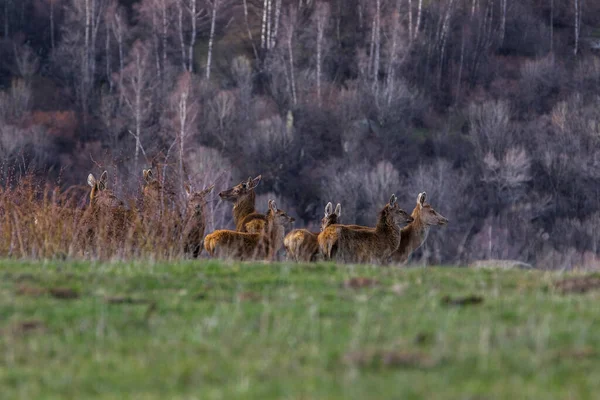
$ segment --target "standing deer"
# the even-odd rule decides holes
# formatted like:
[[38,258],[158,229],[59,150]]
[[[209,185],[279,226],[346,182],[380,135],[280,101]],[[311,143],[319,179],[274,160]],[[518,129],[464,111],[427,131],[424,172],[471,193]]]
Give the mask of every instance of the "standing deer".
[[143,169],[143,174],[144,182],[142,190],[142,208],[144,216],[150,216],[147,214],[158,212],[159,216],[166,210],[171,209],[176,203],[176,194],[171,190],[167,190],[161,184],[158,178],[155,177],[151,169]]
[[[393,194],[388,202],[379,213],[377,224],[375,228],[353,227],[342,225],[331,225],[320,234],[326,236],[331,235],[336,237],[335,245],[337,249],[333,257],[338,261],[349,263],[370,263],[383,264],[400,244],[400,224],[413,222],[413,218],[398,206],[397,197]],[[330,248],[330,253],[325,255],[332,255]]]
[[277,247],[279,231],[278,227],[282,227],[294,221],[294,218],[290,217],[282,210],[278,209],[274,200],[268,200],[269,210],[266,216],[266,224],[260,233],[253,233],[225,230],[219,230],[210,234],[205,237],[204,246],[208,253],[213,256],[243,260],[262,259],[272,260],[279,249]]
[[204,234],[206,225],[206,197],[214,188],[214,184],[209,187],[201,191],[194,192],[189,185],[185,185],[185,188],[187,197],[185,217],[183,225],[183,233],[182,237],[184,246],[184,252],[191,255],[196,259],[200,254],[203,247]]
[[261,180],[261,174],[253,179],[250,177],[237,185],[227,190],[220,192],[219,195],[223,200],[233,202],[233,213],[236,230],[241,232],[258,233],[263,230],[266,222],[266,215],[258,213],[255,208],[255,202],[256,196],[254,190]]
[[449,220],[433,209],[431,205],[426,202],[426,191],[418,194],[416,206],[412,212],[411,216],[413,220],[410,224],[401,230],[401,241],[397,250],[392,253],[391,258],[391,263],[403,265],[407,262],[411,254],[421,246],[427,238],[431,226],[436,225],[446,225]]
[[341,204],[338,203],[334,211],[332,212],[333,207],[330,201],[325,208],[325,214],[321,221],[321,225],[320,232],[311,232],[305,229],[299,229],[291,231],[284,239],[284,245],[289,258],[297,262],[307,262],[316,261],[319,251],[318,235],[326,229],[330,225],[339,223],[339,219],[341,215]]
[[107,171],[104,171],[98,181],[92,173],[88,175],[87,183],[91,187],[90,194],[90,203],[82,218],[81,227],[84,237],[84,242],[88,244],[102,232],[105,234],[107,239],[113,239],[118,242],[124,240],[125,234],[129,232],[134,215],[132,211],[127,209],[122,201],[118,199],[112,191],[107,189]]

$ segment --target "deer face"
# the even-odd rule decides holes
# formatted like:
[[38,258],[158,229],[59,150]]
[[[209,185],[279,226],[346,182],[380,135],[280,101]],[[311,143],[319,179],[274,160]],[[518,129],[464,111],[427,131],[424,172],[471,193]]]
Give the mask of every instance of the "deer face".
[[269,200],[269,210],[267,214],[267,218],[273,220],[274,225],[286,226],[294,222],[295,220],[294,218],[289,216],[284,210],[278,209],[276,204],[274,200]]
[[421,209],[421,220],[427,225],[445,225],[448,223],[448,219],[443,216],[433,209],[432,205],[426,204]]
[[426,198],[426,192],[423,192],[418,195],[417,202],[417,206],[420,211],[420,218],[422,222],[426,225],[445,225],[448,223],[448,219],[443,216],[433,209],[431,205],[425,202]]
[[203,208],[206,203],[206,196],[211,193],[215,186],[213,185],[201,191],[194,192],[189,185],[185,186],[187,197],[187,208],[193,213],[201,213]]
[[389,216],[392,220],[395,225],[402,225],[407,223],[411,223],[414,220],[405,210],[401,209],[397,202],[397,199],[395,195],[392,195],[389,202],[386,206],[386,210]]
[[229,189],[223,191],[218,194],[224,200],[236,203],[253,193],[254,189],[259,183],[261,179],[261,175],[260,175],[253,179],[250,176],[248,179],[241,182],[237,185]]

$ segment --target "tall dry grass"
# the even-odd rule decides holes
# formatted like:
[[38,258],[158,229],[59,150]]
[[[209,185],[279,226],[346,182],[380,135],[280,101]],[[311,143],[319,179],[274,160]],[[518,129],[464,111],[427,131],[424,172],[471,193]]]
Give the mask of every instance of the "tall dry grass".
[[88,186],[74,186],[64,189],[56,185],[44,183],[30,175],[4,188],[0,187],[0,258],[27,259],[71,259],[112,260],[135,259],[169,260],[187,257],[184,253],[181,237],[184,208],[180,205],[154,213],[146,209],[143,213],[138,206],[142,200],[137,197],[122,199],[122,205],[118,207],[104,208],[90,206]]

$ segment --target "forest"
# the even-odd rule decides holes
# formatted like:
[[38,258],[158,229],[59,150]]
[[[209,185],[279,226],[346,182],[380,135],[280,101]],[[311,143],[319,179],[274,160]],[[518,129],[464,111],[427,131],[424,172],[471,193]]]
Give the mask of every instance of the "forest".
[[[600,17],[600,3],[589,0],[35,0],[1,0],[0,5],[0,187],[14,187],[26,175],[65,188],[85,185],[87,174],[109,170],[111,188],[124,198],[139,193],[143,168],[157,167],[163,180],[183,195],[185,183],[200,188],[215,184],[215,193],[250,176],[261,174],[257,204],[265,210],[270,197],[296,218],[296,226],[318,227],[326,202],[342,203],[344,223],[374,224],[378,211],[394,192],[401,206],[410,213],[420,192],[426,191],[431,204],[450,221],[447,226],[433,229],[425,246],[413,258],[413,262],[459,264],[481,259],[519,259],[543,268],[600,267]],[[231,226],[231,210],[214,195],[208,229]]]

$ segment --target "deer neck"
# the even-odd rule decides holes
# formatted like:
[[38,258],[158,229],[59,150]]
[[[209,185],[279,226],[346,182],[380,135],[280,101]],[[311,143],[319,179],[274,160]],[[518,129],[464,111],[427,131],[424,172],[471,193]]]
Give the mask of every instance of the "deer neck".
[[233,211],[234,221],[236,225],[240,224],[243,219],[248,215],[256,212],[255,207],[255,194],[252,190],[248,195],[244,197],[234,204]]
[[385,238],[385,240],[389,245],[392,252],[398,247],[401,238],[400,233],[400,229],[398,225],[389,217],[385,211],[381,211],[376,227],[375,231],[377,235]]
[[430,226],[424,223],[421,217],[420,209],[415,208],[415,209],[411,215],[414,220],[402,230],[402,246],[409,255],[420,247],[426,241],[430,228]]

